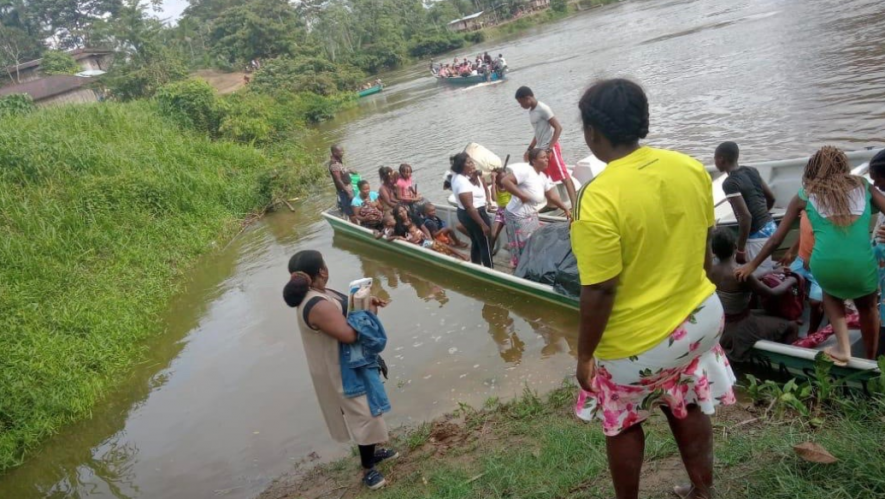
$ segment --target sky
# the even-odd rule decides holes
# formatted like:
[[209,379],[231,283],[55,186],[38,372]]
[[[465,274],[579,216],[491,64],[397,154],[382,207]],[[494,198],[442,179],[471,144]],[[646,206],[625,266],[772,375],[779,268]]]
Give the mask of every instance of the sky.
[[180,16],[183,11],[188,5],[187,0],[164,0],[161,8],[163,12],[157,13],[157,17],[164,20],[176,21]]

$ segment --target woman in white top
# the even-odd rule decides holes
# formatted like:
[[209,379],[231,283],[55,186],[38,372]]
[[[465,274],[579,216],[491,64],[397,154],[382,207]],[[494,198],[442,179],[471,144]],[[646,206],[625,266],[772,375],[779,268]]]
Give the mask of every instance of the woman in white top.
[[451,168],[454,173],[451,185],[458,206],[457,215],[459,221],[466,229],[471,240],[471,261],[489,268],[493,268],[491,253],[491,248],[489,239],[491,222],[485,209],[487,202],[486,192],[481,180],[475,178],[476,167],[472,159],[467,153],[462,152],[451,157]]
[[521,255],[532,233],[540,227],[539,210],[546,202],[562,210],[571,221],[571,212],[559,198],[554,184],[544,172],[548,165],[547,150],[535,148],[529,152],[529,164],[516,164],[509,167],[510,172],[502,179],[502,184],[506,190],[512,194],[511,200],[506,207],[504,215],[508,241],[508,247],[513,267],[517,266]]

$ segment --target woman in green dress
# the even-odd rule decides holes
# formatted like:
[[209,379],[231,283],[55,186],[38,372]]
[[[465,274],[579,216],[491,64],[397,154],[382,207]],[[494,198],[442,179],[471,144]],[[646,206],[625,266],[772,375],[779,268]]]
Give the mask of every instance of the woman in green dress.
[[806,166],[803,178],[803,187],[791,201],[777,231],[752,262],[735,270],[736,277],[745,279],[780,246],[801,211],[806,210],[815,238],[810,266],[823,291],[824,308],[837,336],[837,346],[826,351],[839,366],[847,363],[851,355],[844,301],[853,300],[859,312],[862,335],[867,358],[872,358],[877,350],[879,319],[877,311],[877,263],[873,255],[869,232],[872,206],[885,213],[885,196],[861,177],[853,175],[845,153],[835,147],[825,146],[812,156]]

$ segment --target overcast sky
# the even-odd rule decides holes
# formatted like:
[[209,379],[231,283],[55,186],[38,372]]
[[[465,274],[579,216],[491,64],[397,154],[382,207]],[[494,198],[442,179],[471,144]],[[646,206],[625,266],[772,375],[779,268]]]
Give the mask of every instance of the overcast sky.
[[187,0],[164,0],[162,4],[162,12],[157,13],[157,17],[164,20],[169,19],[170,21],[174,21],[178,19],[183,11],[188,5]]

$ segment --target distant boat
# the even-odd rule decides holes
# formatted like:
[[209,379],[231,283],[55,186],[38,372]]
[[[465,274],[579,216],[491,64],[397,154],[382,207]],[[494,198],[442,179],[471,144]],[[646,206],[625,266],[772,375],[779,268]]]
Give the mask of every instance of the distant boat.
[[454,86],[467,86],[482,83],[500,81],[506,79],[506,73],[503,71],[499,72],[493,72],[490,79],[485,75],[479,74],[465,77],[461,76],[445,77],[434,76],[439,82]]
[[357,95],[361,98],[381,92],[383,89],[383,85],[377,85],[364,90],[359,91]]

